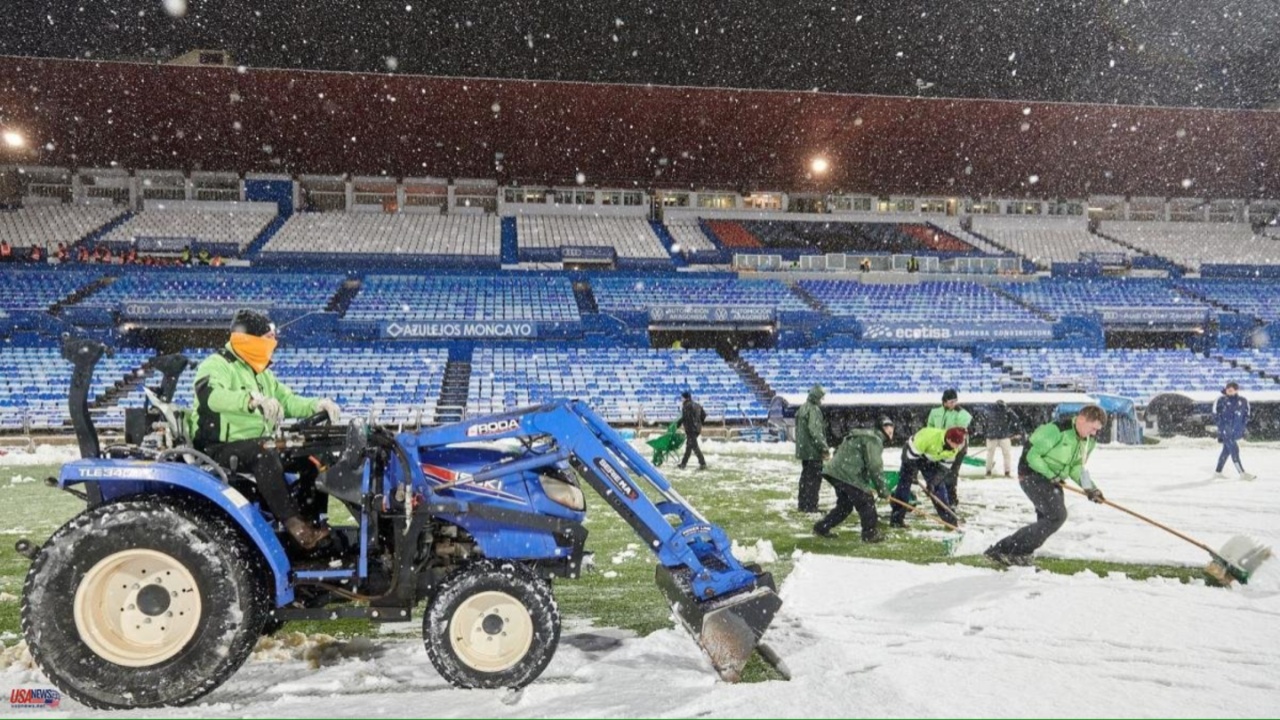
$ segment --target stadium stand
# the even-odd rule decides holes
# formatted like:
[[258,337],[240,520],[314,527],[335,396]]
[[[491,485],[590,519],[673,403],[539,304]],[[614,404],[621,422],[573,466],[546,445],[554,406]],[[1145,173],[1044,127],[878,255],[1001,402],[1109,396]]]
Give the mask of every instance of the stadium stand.
[[638,217],[556,216],[521,215],[516,217],[518,242],[521,249],[558,249],[564,246],[584,247],[597,246],[613,246],[619,258],[640,259],[668,259],[670,256],[646,219]]
[[994,349],[988,354],[1017,373],[1031,377],[1036,383],[1051,387],[1073,386],[1083,390],[1118,394],[1144,404],[1157,394],[1176,391],[1218,391],[1229,381],[1237,381],[1242,391],[1280,389],[1274,380],[1257,376],[1239,368],[1234,368],[1207,357],[1183,350],[1040,348],[1036,349]]
[[189,239],[193,242],[218,245],[236,246],[241,252],[260,234],[275,217],[275,205],[266,203],[245,203],[244,210],[215,209],[204,210],[178,209],[150,209],[135,214],[129,220],[114,228],[102,238],[106,243],[131,244],[145,238],[168,240]]
[[1140,308],[1158,306],[1201,307],[1208,309],[1207,304],[1176,290],[1168,281],[1157,279],[1125,278],[1090,278],[1086,279],[1057,279],[1023,283],[1011,283],[1001,288],[1040,309],[1057,317],[1069,314],[1084,314],[1095,312],[1103,306]]
[[35,206],[0,211],[0,241],[6,241],[16,248],[26,248],[33,244],[41,244],[52,250],[59,243],[64,243],[69,247],[107,224],[122,214],[122,210],[112,206],[39,205]]
[[348,320],[476,320],[566,322],[579,322],[581,318],[571,282],[564,276],[501,276],[445,275],[430,277],[399,275],[372,275],[367,277],[344,316]]
[[698,252],[715,251],[719,249],[703,229],[702,221],[692,218],[684,218],[664,223],[668,231],[681,248],[686,251]]
[[[372,347],[314,348],[281,347],[273,357],[272,372],[298,395],[332,399],[340,405],[344,420],[374,418],[388,424],[432,423],[448,358],[448,350],[444,348],[420,348],[412,349]],[[144,406],[144,394],[140,388],[120,398],[119,406],[102,413],[103,424],[109,428],[123,422],[123,408]],[[181,407],[194,407],[194,371],[188,371],[178,386],[174,399]],[[200,362],[213,353],[213,349],[188,349],[183,352],[194,361]],[[147,384],[156,384],[158,376],[153,376]]]
[[1034,313],[981,284],[961,281],[932,281],[915,284],[889,284],[834,280],[805,280],[798,283],[808,294],[823,304],[833,316],[848,316],[892,322],[935,322],[941,314],[952,321],[979,322],[1040,321]]
[[973,253],[976,249],[962,240],[938,228],[919,223],[771,220],[708,221],[707,225],[725,247],[735,249],[765,248],[771,250],[798,250],[804,253],[893,253],[907,254],[929,252],[956,253]]
[[828,393],[895,393],[940,392],[943,388],[954,387],[963,392],[999,391],[1002,387],[1003,374],[1000,369],[978,360],[971,354],[962,350],[939,348],[874,348],[840,349],[748,350],[740,354],[776,393],[804,393],[815,383],[821,383]]
[[1004,218],[981,216],[973,216],[972,221],[973,232],[990,239],[1033,261],[1039,267],[1047,269],[1055,262],[1079,262],[1081,252],[1130,252],[1129,250],[1101,236],[1090,233],[1083,218],[1059,219]]
[[[56,348],[7,348],[0,348],[0,366],[5,369],[0,375],[0,430],[35,429],[39,430],[62,429],[67,418],[67,398],[72,369]],[[123,349],[100,362],[90,389],[90,399],[96,398],[115,386],[154,353],[148,351]],[[95,421],[102,420],[103,427],[120,427],[123,423],[123,411],[106,415],[95,413]]]
[[812,308],[807,305],[782,282],[774,280],[745,280],[734,278],[703,279],[656,276],[636,277],[619,277],[599,276],[592,279],[592,286],[598,306],[602,312],[640,312],[654,305],[733,305],[770,306],[779,311],[813,312]]
[[1004,254],[1005,251],[985,239],[967,231],[961,226],[960,217],[938,217],[931,219],[929,224],[933,225],[984,253],[997,255]]
[[337,291],[344,277],[337,275],[241,272],[200,269],[149,270],[130,273],[80,302],[80,307],[112,309],[125,301],[187,304],[220,303],[232,308],[238,303],[267,306],[272,308],[307,311],[323,310]]
[[1280,283],[1263,281],[1242,282],[1238,280],[1198,279],[1186,279],[1176,282],[1177,286],[1214,304],[1270,322],[1280,321]]
[[1101,232],[1197,271],[1202,264],[1280,264],[1280,240],[1255,235],[1248,224],[1238,223],[1140,222],[1107,222]]
[[442,215],[431,213],[336,213],[294,213],[263,248],[263,253],[320,253],[380,255],[443,256],[481,256],[495,259],[499,256],[501,241],[500,219],[491,215]]
[[484,414],[565,397],[585,399],[610,422],[633,422],[641,415],[650,422],[669,422],[679,415],[680,393],[690,390],[707,411],[710,419],[758,419],[766,416],[766,409],[741,379],[715,352],[702,350],[676,351],[640,348],[500,348],[480,347],[473,354],[467,407],[470,414]]
[[92,270],[78,270],[11,269],[0,271],[0,311],[27,310],[47,310],[52,305],[98,278],[101,274]]

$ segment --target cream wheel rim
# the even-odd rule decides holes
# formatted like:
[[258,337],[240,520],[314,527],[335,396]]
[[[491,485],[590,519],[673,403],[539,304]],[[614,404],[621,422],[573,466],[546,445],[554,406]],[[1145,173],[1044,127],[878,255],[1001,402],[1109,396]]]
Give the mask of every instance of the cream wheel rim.
[[166,661],[180,652],[195,635],[201,616],[202,606],[199,589],[192,573],[180,562],[168,554],[146,549],[120,551],[103,559],[87,572],[77,589],[74,602],[74,620],[81,639],[95,654],[115,664],[130,667],[146,667]]
[[533,641],[533,621],[525,605],[507,593],[495,591],[486,591],[470,597],[455,610],[451,619],[449,634],[451,646],[455,654],[470,667],[480,671],[493,673],[507,670],[514,666],[528,653]]

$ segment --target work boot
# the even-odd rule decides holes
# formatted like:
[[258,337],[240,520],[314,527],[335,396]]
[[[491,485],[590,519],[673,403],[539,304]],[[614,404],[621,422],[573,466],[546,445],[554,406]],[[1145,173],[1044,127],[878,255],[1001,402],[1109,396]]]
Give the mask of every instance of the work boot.
[[1011,556],[996,550],[995,545],[986,550],[983,554],[989,560],[1001,567],[1007,567],[1013,564]]
[[323,526],[317,526],[303,519],[299,516],[293,516],[284,521],[285,528],[296,543],[305,550],[313,550],[322,542],[330,536],[330,528]]
[[822,528],[818,525],[814,525],[812,531],[815,536],[831,539],[839,538],[838,534],[830,530]]
[[892,518],[889,524],[891,528],[896,528],[905,529],[906,527],[905,521],[902,519]]
[[1030,554],[1026,554],[1022,555],[1007,555],[1010,564],[1022,567],[1035,567],[1034,556]]
[[878,528],[869,533],[863,535],[862,540],[865,543],[873,544],[883,542],[885,538],[884,534],[880,532]]

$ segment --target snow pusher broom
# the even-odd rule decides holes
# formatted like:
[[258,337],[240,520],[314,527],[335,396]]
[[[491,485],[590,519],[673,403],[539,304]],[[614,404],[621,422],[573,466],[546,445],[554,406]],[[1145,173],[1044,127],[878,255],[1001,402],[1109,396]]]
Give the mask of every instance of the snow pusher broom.
[[943,546],[947,555],[954,555],[964,535],[964,531],[957,526],[947,522],[940,517],[925,511],[909,503],[902,501],[897,498],[891,496],[888,498],[891,503],[898,505],[911,512],[922,515],[936,522],[957,533],[955,537],[948,537],[943,539]]
[[[1206,544],[1152,519],[1109,500],[1104,499],[1102,503],[1165,531],[1200,548],[1209,554],[1213,560],[1203,569],[1205,573],[1223,585],[1229,585],[1236,580],[1246,585],[1251,575],[1273,552],[1270,548],[1246,536],[1236,536],[1227,541],[1219,551],[1215,551]],[[1061,486],[1077,494],[1085,496],[1085,491],[1066,483]]]

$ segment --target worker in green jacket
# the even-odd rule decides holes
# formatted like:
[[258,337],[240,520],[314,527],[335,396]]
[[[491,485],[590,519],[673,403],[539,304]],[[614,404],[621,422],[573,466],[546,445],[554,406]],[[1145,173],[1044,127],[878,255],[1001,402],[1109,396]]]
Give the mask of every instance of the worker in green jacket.
[[825,392],[821,385],[815,384],[810,390],[806,400],[797,411],[795,418],[795,427],[796,457],[802,462],[802,471],[799,479],[798,508],[800,512],[815,513],[819,511],[818,502],[822,481],[822,464],[830,452],[826,436],[826,424],[820,405]]
[[946,485],[949,465],[967,444],[967,430],[956,426],[945,430],[926,426],[919,431],[904,446],[898,484],[893,495],[903,504],[895,504],[891,511],[890,520],[891,527],[905,527],[906,504],[910,502],[912,486],[918,474],[922,479],[939,517],[951,525],[959,525],[959,520],[953,510]]
[[267,368],[277,344],[275,326],[264,313],[242,308],[233,317],[229,341],[223,350],[205,359],[198,368],[195,381],[193,445],[224,467],[253,474],[266,507],[302,548],[312,550],[329,535],[329,529],[302,518],[298,503],[285,480],[285,471],[312,471],[308,463],[286,469],[275,444],[266,442],[286,418],[303,418],[323,411],[335,423],[341,410],[332,400],[298,397]]
[[1105,502],[1104,494],[1093,482],[1084,466],[1096,444],[1095,436],[1106,422],[1106,412],[1095,404],[1083,407],[1075,417],[1045,424],[1037,428],[1026,443],[1019,464],[1019,484],[1036,509],[1036,521],[999,541],[984,552],[985,556],[1001,566],[1034,564],[1033,553],[1062,526],[1067,517],[1062,485],[1069,480],[1083,488],[1088,499],[1097,503]]
[[813,527],[814,534],[823,537],[837,537],[832,529],[843,522],[855,508],[860,518],[862,541],[870,544],[883,541],[883,535],[879,532],[875,498],[888,498],[888,490],[883,475],[883,455],[884,442],[893,438],[894,426],[892,420],[886,417],[878,421],[876,430],[853,429],[845,437],[831,459],[823,467],[823,476],[836,492],[837,500],[835,507]]
[[[942,395],[942,404],[931,411],[926,422],[927,427],[945,430],[955,427],[963,428],[968,432],[973,416],[958,404],[958,391],[953,388],[947,388]],[[950,469],[950,476],[945,480],[951,507],[958,506],[958,476],[967,452],[967,445],[956,454]]]

